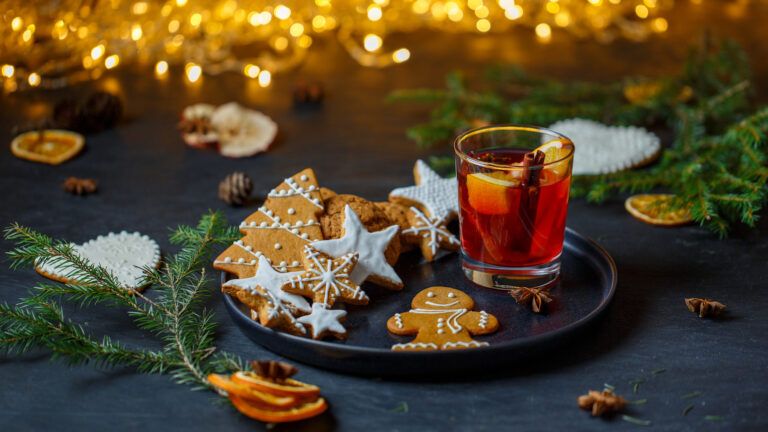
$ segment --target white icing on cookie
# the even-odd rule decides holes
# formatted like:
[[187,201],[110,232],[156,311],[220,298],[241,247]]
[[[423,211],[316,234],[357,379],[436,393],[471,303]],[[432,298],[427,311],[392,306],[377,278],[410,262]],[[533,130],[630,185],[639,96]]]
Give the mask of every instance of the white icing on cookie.
[[414,348],[419,349],[438,349],[437,345],[433,343],[410,342],[408,343],[399,343],[392,346],[392,350],[406,350]]
[[291,287],[308,288],[315,292],[323,292],[323,299],[321,303],[326,305],[331,304],[340,296],[362,301],[367,301],[368,297],[358,284],[352,285],[345,283],[351,280],[351,276],[344,271],[354,258],[355,254],[348,254],[341,256],[342,260],[338,263],[320,256],[319,252],[311,247],[305,245],[305,254],[311,264],[307,266],[305,271],[301,272],[290,280]]
[[455,217],[458,213],[458,187],[457,180],[453,178],[444,179],[437,174],[425,163],[421,160],[417,160],[415,170],[418,180],[417,185],[413,186],[397,188],[390,192],[390,198],[399,198],[418,203],[423,206],[430,217],[443,221],[448,221]]
[[461,347],[462,348],[472,348],[489,346],[489,342],[480,342],[472,340],[468,342],[461,341],[451,342],[446,342],[442,345],[442,349]]
[[[93,265],[101,266],[116,277],[118,283],[127,289],[136,289],[143,285],[144,274],[140,267],[158,267],[160,260],[160,250],[158,244],[147,236],[137,232],[129,233],[123,231],[118,234],[110,233],[104,236],[100,236],[81,245],[73,245],[73,251]],[[59,260],[49,260],[38,268],[43,272],[64,279],[73,269],[70,265]]]
[[341,335],[346,334],[346,330],[340,321],[346,316],[347,312],[339,309],[331,309],[321,302],[312,303],[312,310],[310,314],[297,318],[298,322],[310,327],[313,338],[318,338],[324,333],[328,332]]
[[253,277],[231,280],[225,283],[224,286],[232,286],[247,290],[253,294],[260,294],[261,290],[268,292],[276,299],[275,309],[284,307],[289,309],[290,313],[295,314],[299,312],[308,314],[311,310],[309,303],[301,296],[285,292],[281,288],[293,278],[301,274],[301,272],[296,272],[282,273],[274,270],[269,264],[263,255],[259,257],[257,273]]
[[343,229],[344,236],[338,239],[323,240],[314,242],[313,247],[319,251],[334,257],[340,257],[348,253],[358,253],[358,262],[351,274],[351,278],[355,283],[360,284],[372,275],[382,278],[402,287],[402,281],[386,260],[385,252],[389,244],[397,234],[399,229],[396,224],[382,230],[370,234],[350,206],[345,205],[345,217]]

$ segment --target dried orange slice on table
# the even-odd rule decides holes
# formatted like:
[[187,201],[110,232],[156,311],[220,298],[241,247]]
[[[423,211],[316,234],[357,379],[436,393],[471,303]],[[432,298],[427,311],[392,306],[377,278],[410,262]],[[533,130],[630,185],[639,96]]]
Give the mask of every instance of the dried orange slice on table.
[[262,377],[252,372],[242,371],[238,371],[232,375],[232,380],[237,383],[248,386],[256,390],[272,394],[272,395],[294,397],[304,399],[315,398],[319,396],[320,388],[316,386],[288,378],[279,382]]
[[82,135],[74,132],[63,130],[43,130],[27,132],[16,136],[11,143],[11,151],[17,157],[35,162],[57,165],[62,163],[76,156],[84,148],[84,139]]
[[688,224],[693,222],[692,216],[688,207],[678,208],[673,207],[673,203],[677,196],[670,194],[641,194],[632,196],[626,200],[625,205],[626,210],[635,218],[651,225],[673,227]]
[[229,399],[238,411],[249,417],[268,423],[280,423],[298,421],[310,418],[318,415],[324,412],[327,408],[327,404],[323,398],[319,398],[311,402],[305,403],[296,407],[285,410],[274,410],[266,409],[247,400],[234,395],[230,394]]
[[219,389],[224,391],[230,396],[235,396],[247,400],[253,404],[268,408],[279,409],[291,408],[301,403],[297,398],[284,396],[278,396],[257,390],[249,386],[241,384],[232,380],[227,376],[215,374],[210,374],[207,379],[211,384]]

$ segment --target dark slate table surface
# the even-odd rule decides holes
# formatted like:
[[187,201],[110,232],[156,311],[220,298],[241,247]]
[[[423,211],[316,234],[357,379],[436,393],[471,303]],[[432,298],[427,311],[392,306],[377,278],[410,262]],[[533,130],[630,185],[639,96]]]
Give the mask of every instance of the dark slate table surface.
[[[242,170],[254,177],[257,192],[266,193],[276,181],[308,165],[315,168],[323,186],[377,200],[384,199],[391,188],[410,183],[413,159],[429,155],[404,138],[404,128],[426,117],[424,108],[387,105],[382,98],[393,88],[439,85],[445,72],[460,67],[475,75],[491,60],[513,61],[541,74],[606,80],[634,74],[658,75],[672,71],[684,59],[686,45],[706,26],[741,40],[755,60],[758,94],[766,100],[766,47],[758,36],[767,8],[756,6],[738,18],[708,6],[682,8],[671,19],[671,33],[642,45],[622,42],[607,46],[557,35],[550,45],[538,45],[522,30],[513,36],[435,38],[428,34],[407,39],[415,56],[405,66],[383,70],[361,69],[331,41],[322,41],[300,70],[276,77],[273,87],[265,90],[238,77],[206,77],[200,85],[188,86],[176,73],[163,82],[153,79],[146,68],[129,67],[95,82],[52,93],[28,93],[1,97],[0,135],[7,138],[12,124],[43,114],[52,100],[102,87],[120,93],[127,102],[128,119],[114,130],[88,137],[86,152],[64,165],[52,167],[16,160],[7,150],[0,152],[0,226],[16,221],[54,236],[80,242],[109,231],[138,230],[158,240],[164,250],[169,252],[168,227],[195,222],[206,209],[222,209],[234,225],[255,208],[229,209],[215,197],[217,182],[232,170]],[[609,383],[631,400],[647,399],[647,403],[628,408],[631,415],[653,421],[653,430],[766,430],[768,426],[768,348],[765,291],[768,223],[761,222],[756,230],[740,230],[723,242],[699,228],[659,229],[640,223],[625,213],[620,199],[597,207],[575,199],[571,204],[568,225],[601,243],[615,258],[619,271],[618,292],[606,316],[588,335],[570,341],[551,354],[498,371],[480,371],[474,376],[451,376],[415,382],[353,377],[302,366],[300,378],[321,386],[332,407],[327,415],[285,429],[322,430],[632,430],[638,426],[618,420],[595,420],[575,406],[576,396]],[[0,356],[0,430],[251,430],[263,428],[203,392],[191,392],[162,376],[140,375],[125,369],[108,369],[51,362],[45,353],[32,353],[22,357]],[[223,103],[233,100],[265,111],[280,124],[280,141],[269,153],[250,159],[232,160],[184,147],[174,127],[182,107],[195,102]],[[94,306],[85,310],[67,309],[95,335],[108,334],[131,344],[154,344],[147,334],[134,330],[123,311]],[[232,325],[219,296],[211,301],[220,323],[220,347],[248,358],[275,358],[248,340]],[[329,95],[323,109],[306,112],[292,109],[290,91],[297,78],[324,81]],[[41,278],[29,270],[12,272],[0,268],[0,301],[14,302]],[[683,297],[708,296],[729,304],[729,318],[715,322],[698,319],[684,309]],[[60,189],[61,180],[70,175],[100,179],[100,193],[84,198],[70,196]],[[634,395],[631,380],[644,379]],[[701,396],[684,400],[683,395],[699,391]],[[685,417],[681,412],[691,403],[695,408]],[[719,421],[704,419],[709,415],[722,417]],[[404,402],[409,412],[397,412]]]

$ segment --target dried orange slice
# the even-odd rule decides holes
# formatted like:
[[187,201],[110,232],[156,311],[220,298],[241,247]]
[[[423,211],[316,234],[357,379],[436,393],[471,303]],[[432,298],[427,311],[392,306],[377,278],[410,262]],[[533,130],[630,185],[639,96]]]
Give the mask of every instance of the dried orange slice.
[[668,194],[640,194],[628,198],[625,203],[625,208],[631,215],[637,219],[652,225],[661,226],[678,226],[688,224],[693,221],[692,217],[688,208],[676,209],[672,209],[672,203],[676,195]]
[[252,387],[238,383],[223,375],[211,374],[207,378],[211,384],[221,390],[227,392],[230,397],[235,396],[249,401],[249,403],[270,409],[286,409],[291,408],[300,403],[295,397],[285,396],[278,396],[265,392],[260,391]]
[[327,403],[323,398],[319,398],[311,402],[305,403],[290,409],[282,410],[275,410],[265,409],[233,394],[230,394],[229,399],[238,411],[251,418],[268,423],[280,423],[298,421],[310,418],[318,415],[324,412],[327,408]]
[[489,173],[476,173],[467,175],[467,190],[470,205],[478,212],[482,214],[494,215],[505,214],[510,211],[510,206],[508,188],[519,186],[520,182],[512,172],[508,173],[502,172],[491,172]]
[[262,377],[252,372],[243,371],[239,371],[231,376],[233,381],[244,386],[247,386],[258,391],[265,392],[277,396],[286,396],[304,399],[315,398],[319,396],[320,388],[316,386],[288,378],[279,383]]
[[15,137],[11,143],[11,151],[17,157],[31,161],[56,165],[66,161],[77,155],[84,148],[84,139],[82,135],[74,132],[63,130],[44,130],[40,131],[32,131],[21,134]]

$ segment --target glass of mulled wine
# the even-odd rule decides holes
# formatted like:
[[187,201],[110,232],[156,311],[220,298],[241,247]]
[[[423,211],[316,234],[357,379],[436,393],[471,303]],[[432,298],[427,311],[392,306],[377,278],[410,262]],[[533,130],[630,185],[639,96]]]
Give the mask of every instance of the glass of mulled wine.
[[539,127],[511,125],[500,125],[470,130],[457,137],[454,144],[460,208],[460,227],[463,270],[469,279],[482,286],[503,289],[523,286],[530,287],[547,287],[557,280],[560,270],[560,257],[563,248],[574,148],[573,142],[561,134]]

